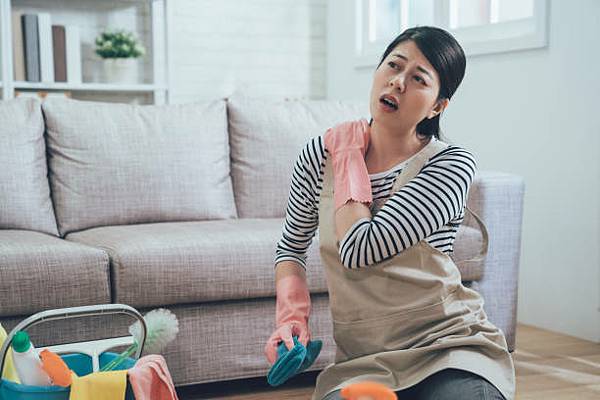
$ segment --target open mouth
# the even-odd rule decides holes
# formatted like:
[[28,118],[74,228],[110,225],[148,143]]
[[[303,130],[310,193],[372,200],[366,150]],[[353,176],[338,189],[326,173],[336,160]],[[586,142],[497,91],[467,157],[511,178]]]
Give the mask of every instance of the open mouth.
[[398,109],[398,105],[396,99],[391,96],[385,95],[384,95],[380,97],[380,102],[387,107],[391,109],[396,110]]

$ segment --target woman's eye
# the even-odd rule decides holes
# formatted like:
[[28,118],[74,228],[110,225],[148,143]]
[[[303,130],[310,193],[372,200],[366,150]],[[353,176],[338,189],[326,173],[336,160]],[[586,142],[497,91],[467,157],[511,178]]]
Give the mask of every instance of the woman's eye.
[[[388,66],[395,69],[399,69],[398,65],[396,63],[392,62],[388,62]],[[421,82],[425,87],[426,85],[426,83],[424,79],[423,79],[419,76],[415,76],[416,80]]]

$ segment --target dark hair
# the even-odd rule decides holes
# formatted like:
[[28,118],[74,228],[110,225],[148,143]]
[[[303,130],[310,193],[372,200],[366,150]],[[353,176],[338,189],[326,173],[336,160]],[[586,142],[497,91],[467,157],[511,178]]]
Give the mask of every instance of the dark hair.
[[[387,47],[377,67],[378,69],[385,59],[396,46],[405,40],[412,40],[434,68],[438,74],[440,82],[439,92],[436,100],[440,100],[445,98],[450,99],[457,89],[465,75],[466,61],[463,49],[451,34],[440,28],[429,26],[419,26],[407,29],[394,39]],[[417,124],[417,133],[428,138],[435,136],[438,140],[440,136],[440,129],[439,124],[441,113],[430,119],[425,118]]]

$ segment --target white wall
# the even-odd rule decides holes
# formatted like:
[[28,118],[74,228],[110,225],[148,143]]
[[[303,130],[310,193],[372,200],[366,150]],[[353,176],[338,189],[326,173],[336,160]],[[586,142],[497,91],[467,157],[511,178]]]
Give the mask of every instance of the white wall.
[[[526,182],[519,287],[518,321],[600,342],[600,126],[598,109],[600,90],[598,39],[600,35],[600,0],[549,1],[549,46],[542,49],[468,57],[465,77],[442,119],[442,128],[446,136],[472,150],[478,159],[480,169],[501,170],[523,176]],[[352,99],[368,101],[372,71],[353,69],[351,58],[354,42],[352,2],[345,0],[330,0],[328,9],[327,46],[328,55],[327,78],[327,96],[332,99]]]
[[226,97],[235,92],[254,97],[299,98],[324,98],[326,58],[325,50],[326,0],[179,0],[172,2],[171,51],[173,68],[170,74],[171,84],[171,103],[177,103]]

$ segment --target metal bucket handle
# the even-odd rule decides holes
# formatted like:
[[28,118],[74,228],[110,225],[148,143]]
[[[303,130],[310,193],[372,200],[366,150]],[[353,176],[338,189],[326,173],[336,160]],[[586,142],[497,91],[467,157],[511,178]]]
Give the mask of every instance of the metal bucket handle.
[[[104,304],[88,306],[72,307],[42,311],[31,316],[25,319],[12,329],[2,346],[0,352],[0,379],[4,369],[5,359],[15,334],[20,331],[29,328],[42,322],[81,317],[94,316],[112,314],[126,314],[135,318],[141,323],[142,331],[141,343],[136,350],[135,355],[135,359],[139,359],[145,343],[147,331],[146,323],[142,315],[137,310],[130,306],[123,304]],[[121,337],[97,340],[85,342],[81,342],[50,346],[44,346],[40,349],[48,349],[57,353],[75,352],[87,354],[92,357],[93,371],[96,372],[99,370],[99,356],[105,351],[110,348],[123,345],[130,345],[134,343],[134,336],[125,336]]]

